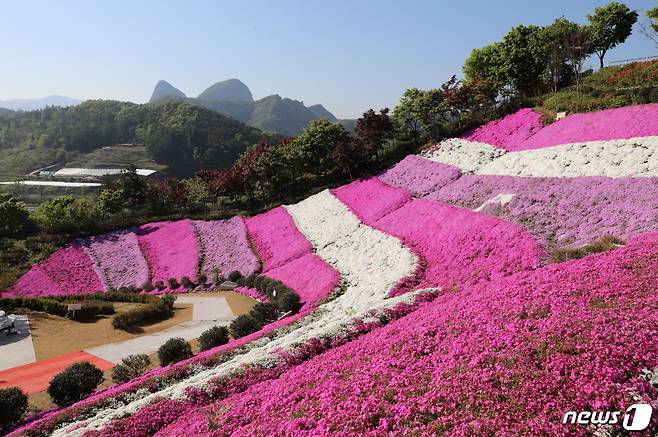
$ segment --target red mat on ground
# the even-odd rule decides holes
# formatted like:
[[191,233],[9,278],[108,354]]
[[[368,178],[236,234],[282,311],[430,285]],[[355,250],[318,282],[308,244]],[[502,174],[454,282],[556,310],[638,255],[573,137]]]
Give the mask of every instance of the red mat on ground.
[[44,391],[48,388],[49,383],[54,376],[71,365],[80,362],[87,361],[96,366],[103,371],[107,370],[115,366],[115,364],[85,352],[80,351],[25,365],[6,370],[0,371],[0,388],[19,387],[28,394],[32,394]]

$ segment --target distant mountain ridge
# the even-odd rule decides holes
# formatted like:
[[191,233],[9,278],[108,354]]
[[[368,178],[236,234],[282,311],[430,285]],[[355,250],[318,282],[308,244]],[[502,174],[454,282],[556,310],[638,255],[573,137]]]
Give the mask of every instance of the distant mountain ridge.
[[0,101],[0,108],[15,110],[29,111],[33,110],[42,109],[48,106],[62,106],[60,107],[74,106],[79,104],[83,101],[76,99],[58,95],[52,95],[43,98],[27,99],[23,99],[19,98],[2,101]]
[[270,95],[258,100],[254,100],[250,89],[238,79],[229,79],[214,84],[206,89],[195,98],[187,96],[182,92],[164,80],[160,80],[156,85],[149,103],[158,103],[183,100],[193,105],[203,107],[233,118],[241,122],[266,131],[288,135],[299,135],[312,120],[325,119],[336,123],[336,117],[322,105],[318,104],[307,107],[300,101],[282,97],[277,94]]

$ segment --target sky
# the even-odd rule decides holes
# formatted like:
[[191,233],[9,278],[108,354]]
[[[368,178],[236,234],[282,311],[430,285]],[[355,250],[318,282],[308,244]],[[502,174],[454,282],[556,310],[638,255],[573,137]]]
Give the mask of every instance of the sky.
[[[461,67],[472,49],[497,41],[512,27],[519,24],[547,25],[560,15],[584,24],[587,14],[608,1],[580,0],[485,0],[435,1],[345,0],[318,1],[308,0],[207,0],[128,0],[82,1],[66,0],[22,1],[3,1],[0,13],[0,100],[15,98],[36,98],[56,94],[82,99],[99,98],[146,102],[159,78],[166,80],[189,96],[195,96],[213,83],[230,78],[239,78],[249,87],[256,99],[275,94],[303,101],[307,105],[321,103],[340,118],[355,118],[369,108],[394,107],[405,90],[411,87],[425,89],[437,87],[454,74],[461,75]],[[608,54],[607,61],[658,55],[658,48],[636,30],[628,41]],[[644,11],[658,5],[655,0],[626,0],[626,4],[644,17]]]

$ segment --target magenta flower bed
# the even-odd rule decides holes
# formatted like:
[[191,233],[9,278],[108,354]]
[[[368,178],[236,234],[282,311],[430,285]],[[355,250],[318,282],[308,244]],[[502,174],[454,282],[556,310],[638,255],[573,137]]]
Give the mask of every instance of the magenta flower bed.
[[384,183],[376,177],[359,180],[332,190],[333,194],[350,208],[364,223],[368,225],[395,210],[411,200],[411,194],[409,191],[393,187]]
[[194,221],[193,224],[198,237],[202,255],[202,261],[201,271],[209,277],[214,268],[219,268],[225,276],[234,271],[240,271],[245,277],[259,269],[259,260],[250,248],[244,219],[240,217],[234,217],[228,220],[218,221]]
[[63,294],[61,289],[53,281],[38,265],[33,265],[31,269],[26,273],[9,289],[7,293],[2,293],[2,297],[10,297],[19,296],[32,297],[49,296]]
[[133,231],[118,231],[90,238],[83,242],[84,248],[96,262],[100,271],[108,283],[107,285],[116,289],[131,286],[139,287],[149,280],[149,271],[147,263],[140,249],[137,237]]
[[380,174],[378,178],[387,184],[413,192],[413,193],[424,194],[431,192],[446,185],[460,177],[460,171],[457,167],[429,160],[416,155],[409,155],[397,164]]
[[[656,389],[638,376],[643,368],[653,369],[658,362],[658,298],[657,287],[658,233],[635,240],[626,248],[528,272],[446,294],[405,317],[292,368],[276,379],[266,380],[190,415],[187,408],[179,408],[185,428],[174,423],[166,428],[169,436],[185,436],[188,428],[206,430],[204,423],[211,423],[212,435],[329,435],[336,432],[348,435],[587,435],[585,426],[560,424],[565,411],[624,410],[638,397],[644,401],[656,400]],[[650,431],[656,432],[655,420]]]
[[[409,192],[388,186],[377,179],[372,178],[339,188],[335,192],[336,196],[350,208],[364,223],[381,231],[399,238],[424,261],[425,267],[424,277],[418,287],[446,286],[478,282],[536,267],[544,253],[533,237],[519,226],[481,214],[428,200],[415,199],[402,204],[401,199],[409,199]],[[382,211],[389,211],[384,217]]]
[[520,224],[530,231],[544,246],[581,246],[608,234],[617,236],[625,239],[638,234],[656,229],[658,221],[658,178],[619,178],[591,177],[569,178],[531,178],[504,176],[487,176],[467,175],[429,195],[428,198],[457,205],[474,210],[499,194],[514,194],[512,200],[505,205],[491,203],[484,206],[481,212]]
[[330,294],[339,285],[340,279],[340,273],[316,255],[309,253],[284,265],[268,271],[265,275],[271,278],[282,282],[294,290],[300,297],[303,304],[302,311],[311,310]]
[[281,206],[265,213],[245,219],[249,234],[255,244],[263,264],[264,272],[282,265],[312,251],[311,243],[298,231],[293,220],[287,211]]
[[94,261],[83,249],[79,242],[58,250],[47,259],[38,265],[52,280],[57,286],[59,290],[58,294],[66,294],[89,293],[104,291],[106,287],[96,270],[96,266]]
[[151,281],[154,283],[161,280],[166,283],[168,279],[173,277],[180,281],[182,277],[187,276],[194,282],[197,277],[197,271],[199,263],[199,247],[191,220],[179,220],[181,221],[152,223],[139,227],[136,232],[140,246],[149,266]]
[[542,129],[522,144],[522,149],[533,149],[563,144],[602,140],[609,140],[658,135],[658,104],[632,106],[589,113],[572,114]]
[[544,127],[541,114],[529,108],[524,108],[515,113],[498,120],[492,121],[464,135],[463,138],[470,141],[486,143],[511,151],[523,150],[533,148],[527,145],[527,140],[540,131]]

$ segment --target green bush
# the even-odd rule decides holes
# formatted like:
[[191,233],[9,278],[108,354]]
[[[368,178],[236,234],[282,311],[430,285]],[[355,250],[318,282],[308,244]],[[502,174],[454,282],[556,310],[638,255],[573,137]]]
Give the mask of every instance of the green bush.
[[160,281],[156,281],[154,285],[157,290],[161,291],[165,289],[165,285],[163,281],[159,280]]
[[[95,301],[83,302],[81,310],[76,310],[74,314],[68,312],[68,303],[57,301],[59,297],[47,298],[19,298],[0,298],[0,307],[10,310],[18,308],[26,308],[35,311],[39,311],[63,317],[69,315],[73,320],[80,321],[87,321],[95,319],[100,315],[110,315],[116,313],[112,303]],[[88,298],[96,295],[84,296]]]
[[203,351],[228,343],[229,339],[229,332],[227,328],[223,326],[215,326],[210,328],[202,333],[199,339],[200,348],[202,352]]
[[255,318],[250,315],[242,315],[234,319],[230,326],[230,332],[232,337],[237,339],[245,336],[257,331],[262,327]]
[[158,350],[158,355],[161,365],[163,366],[183,360],[192,357],[192,351],[189,343],[182,338],[176,337],[178,338],[172,338],[166,341]]
[[261,326],[268,324],[277,320],[279,315],[279,312],[276,306],[270,303],[259,302],[251,309],[250,314]]
[[0,390],[0,430],[6,429],[21,420],[28,408],[28,397],[21,389],[14,387]]
[[103,372],[95,366],[88,362],[82,362],[74,364],[57,375],[52,379],[48,388],[48,393],[56,404],[60,406],[67,406],[83,399],[92,393],[103,380]]
[[173,308],[173,303],[168,300],[162,299],[156,297],[154,301],[143,307],[133,309],[115,316],[112,321],[112,326],[116,329],[129,329],[134,327],[139,324],[155,322],[167,319],[174,314]]
[[191,279],[187,276],[183,276],[181,279],[181,285],[185,288],[191,288],[195,285]]
[[206,275],[202,273],[200,275],[199,273],[197,280],[200,285],[206,285],[208,280],[207,275]]
[[176,279],[172,277],[167,280],[168,285],[170,289],[174,290],[179,288],[180,286],[180,285]]
[[166,294],[162,296],[161,295],[161,300],[164,302],[167,307],[173,310],[175,301],[177,300],[177,296],[170,294]]
[[115,383],[121,383],[126,382],[143,374],[147,370],[151,363],[149,356],[145,354],[134,354],[136,355],[131,355],[123,359],[112,371],[112,378]]
[[0,237],[11,236],[22,233],[31,227],[32,223],[26,205],[10,193],[0,193]]
[[242,275],[239,271],[235,270],[237,271],[233,271],[228,275],[228,279],[233,282],[237,281],[238,280],[242,277]]
[[151,281],[147,281],[142,285],[142,289],[147,293],[153,291],[155,288]]

